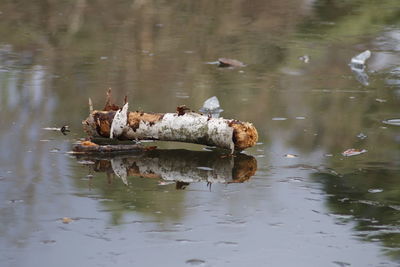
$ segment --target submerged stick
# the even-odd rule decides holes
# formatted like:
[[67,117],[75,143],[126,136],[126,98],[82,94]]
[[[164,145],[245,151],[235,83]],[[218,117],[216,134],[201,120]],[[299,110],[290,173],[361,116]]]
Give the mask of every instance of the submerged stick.
[[72,153],[79,154],[92,154],[92,153],[96,154],[100,153],[101,154],[106,153],[104,154],[117,153],[125,153],[140,152],[144,151],[149,148],[146,148],[139,144],[122,144],[104,145],[100,145],[87,141],[83,142],[80,142],[73,144],[72,149]]
[[[177,113],[158,113],[128,112],[128,102],[122,108],[118,110],[96,111],[91,112],[88,118],[82,122],[85,132],[91,137],[108,137],[123,140],[149,140],[174,141],[192,143],[218,147],[232,150],[242,150],[254,146],[258,139],[258,134],[256,128],[250,122],[243,122],[236,120],[220,118],[213,118],[191,111],[184,106],[177,107]],[[109,100],[106,104],[110,105]]]

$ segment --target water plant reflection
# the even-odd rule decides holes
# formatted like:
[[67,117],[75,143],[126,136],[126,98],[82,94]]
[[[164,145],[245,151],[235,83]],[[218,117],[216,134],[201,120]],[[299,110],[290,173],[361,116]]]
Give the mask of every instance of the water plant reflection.
[[339,224],[356,222],[354,228],[357,236],[365,240],[373,242],[379,242],[383,244],[385,253],[396,260],[400,260],[400,236],[399,232],[400,226],[399,220],[400,200],[399,190],[396,186],[400,177],[398,165],[392,165],[378,166],[382,164],[371,163],[369,167],[340,175],[324,173],[317,173],[313,176],[323,184],[325,190],[329,196],[327,199],[327,205],[332,213],[332,217],[337,217]]
[[209,184],[216,183],[241,183],[250,179],[255,173],[257,169],[257,160],[252,156],[244,154],[228,155],[210,151],[192,151],[180,149],[173,150],[153,150],[134,155],[116,156],[103,156],[99,155],[79,157],[79,160],[88,160],[95,163],[88,166],[96,172],[104,172],[110,175],[114,174],[120,178],[127,186],[129,183],[128,176],[135,176],[160,179],[164,182],[176,182],[176,189],[184,189],[188,184],[196,182],[205,182]]

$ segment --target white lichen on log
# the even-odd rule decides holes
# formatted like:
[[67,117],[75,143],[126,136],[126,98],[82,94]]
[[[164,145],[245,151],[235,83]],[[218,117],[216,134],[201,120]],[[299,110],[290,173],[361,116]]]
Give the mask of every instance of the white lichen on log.
[[126,103],[123,108],[117,111],[94,111],[90,115],[83,123],[84,129],[91,137],[99,136],[132,140],[150,140],[173,141],[201,144],[209,146],[215,146],[231,150],[242,150],[255,145],[258,138],[258,134],[255,128],[251,123],[225,119],[221,118],[214,118],[190,111],[182,107],[178,107],[177,113],[156,113],[128,112],[128,103]]

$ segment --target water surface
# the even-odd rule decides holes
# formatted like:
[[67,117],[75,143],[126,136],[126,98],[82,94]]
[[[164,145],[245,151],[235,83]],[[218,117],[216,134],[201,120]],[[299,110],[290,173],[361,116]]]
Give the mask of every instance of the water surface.
[[[117,1],[5,1],[0,3],[0,147],[0,259],[3,266],[160,266],[295,266],[397,266],[400,262],[400,127],[395,123],[400,117],[400,12],[398,1],[260,1]],[[88,114],[87,98],[91,97],[96,108],[103,108],[107,88],[112,88],[115,100],[120,104],[127,94],[131,109],[152,112],[173,112],[181,103],[197,111],[206,99],[217,95],[223,111],[220,116],[253,122],[260,134],[259,143],[236,158],[196,145],[158,142],[159,151],[148,154],[125,155],[115,158],[78,158],[68,154],[72,143],[83,136],[80,123]],[[351,58],[366,50],[373,52],[362,72],[354,71],[349,65]],[[213,63],[220,57],[238,59],[247,66],[239,68],[219,68]],[[65,136],[56,131],[45,131],[44,127],[59,127],[68,124],[72,132]],[[352,148],[368,151],[357,156],[345,157],[341,153]]]

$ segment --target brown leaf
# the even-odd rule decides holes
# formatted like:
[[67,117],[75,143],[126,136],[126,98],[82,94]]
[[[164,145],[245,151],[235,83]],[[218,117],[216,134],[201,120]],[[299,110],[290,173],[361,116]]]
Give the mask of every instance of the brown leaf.
[[63,217],[62,219],[62,223],[67,224],[68,224],[74,221],[72,220],[74,219],[72,219],[68,217]]
[[233,59],[224,58],[220,58],[218,59],[219,65],[219,67],[244,67],[245,65],[245,64],[237,60]]
[[364,153],[365,153],[368,151],[364,149],[360,150],[361,149],[355,149],[351,148],[353,149],[347,149],[346,151],[342,152],[342,155],[345,156],[353,156],[358,155]]

